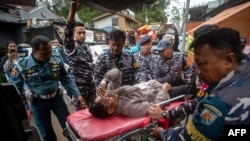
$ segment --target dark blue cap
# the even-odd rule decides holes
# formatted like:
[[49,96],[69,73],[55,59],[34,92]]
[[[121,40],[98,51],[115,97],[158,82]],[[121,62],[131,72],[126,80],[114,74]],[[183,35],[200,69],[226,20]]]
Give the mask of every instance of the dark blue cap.
[[140,42],[139,40],[140,45],[143,45],[144,43],[151,42],[151,36],[147,35],[145,35],[141,37]]
[[156,49],[154,50],[162,51],[171,46],[170,45],[170,44],[168,40],[162,39],[164,40],[159,41],[159,42]]

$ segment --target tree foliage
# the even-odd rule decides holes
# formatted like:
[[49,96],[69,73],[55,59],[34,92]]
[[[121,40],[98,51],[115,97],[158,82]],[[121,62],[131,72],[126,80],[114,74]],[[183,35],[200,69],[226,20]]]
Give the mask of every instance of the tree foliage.
[[160,22],[164,23],[167,22],[167,18],[166,14],[165,9],[169,3],[169,1],[163,0],[157,0],[157,3],[150,4],[146,4],[138,6],[133,9],[135,13],[136,17],[136,19],[143,23],[145,23],[145,19],[147,16],[148,20],[148,23]]
[[[71,0],[40,0],[43,2],[48,6],[48,9],[52,11],[58,15],[64,17],[66,19],[69,11],[70,2]],[[102,12],[98,10],[91,8],[87,6],[83,5],[77,13],[80,19],[84,22],[89,24],[93,24],[93,18],[98,16],[102,14]],[[62,1],[64,1],[64,3],[65,5],[62,4]]]
[[180,25],[181,19],[182,18],[180,13],[177,7],[173,7],[173,9],[171,11],[172,19],[171,19],[174,24],[176,25]]
[[[165,10],[167,6],[168,4],[169,6],[169,1],[167,0],[157,0],[157,3],[149,4],[145,4],[134,7],[131,9],[134,13],[135,12],[136,19],[143,23],[145,23],[145,14],[147,14],[148,22],[148,23],[159,22],[165,23],[167,22],[167,18]],[[48,8],[48,9],[61,16],[65,18],[67,17],[69,10],[70,0],[39,0],[47,4]],[[88,23],[89,24],[93,24],[93,20],[92,19],[96,17],[101,15],[103,12],[89,7],[84,5],[84,7],[83,5],[79,11],[77,11],[77,12],[81,20]]]

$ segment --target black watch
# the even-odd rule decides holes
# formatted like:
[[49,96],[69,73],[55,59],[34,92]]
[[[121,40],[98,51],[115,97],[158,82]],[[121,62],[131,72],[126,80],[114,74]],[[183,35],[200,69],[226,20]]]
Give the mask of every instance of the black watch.
[[162,112],[162,116],[165,120],[167,117],[167,112],[165,111]]

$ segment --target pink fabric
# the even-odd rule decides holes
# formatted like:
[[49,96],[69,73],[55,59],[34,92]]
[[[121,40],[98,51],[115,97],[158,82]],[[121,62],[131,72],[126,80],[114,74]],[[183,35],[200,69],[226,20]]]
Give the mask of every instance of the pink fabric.
[[[88,109],[84,109],[70,114],[67,118],[67,121],[69,125],[82,140],[87,141],[97,141],[109,139],[116,136],[125,134],[126,133],[137,128],[141,128],[151,123],[151,118],[148,117],[136,118],[127,117],[119,115],[114,115],[104,119],[101,119],[93,117],[88,111]],[[174,102],[173,102],[169,105],[164,107],[165,110],[173,108],[179,105],[185,101],[186,100],[178,100]],[[168,128],[169,124],[168,120],[163,119],[160,120],[158,120],[160,125],[166,129]]]

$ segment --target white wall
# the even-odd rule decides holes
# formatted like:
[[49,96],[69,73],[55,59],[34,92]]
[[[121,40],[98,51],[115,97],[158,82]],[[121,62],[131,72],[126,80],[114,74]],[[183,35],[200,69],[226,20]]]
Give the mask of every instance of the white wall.
[[115,14],[111,15],[96,21],[94,21],[94,28],[103,28],[108,26],[112,26],[112,18],[119,18],[119,15]]

